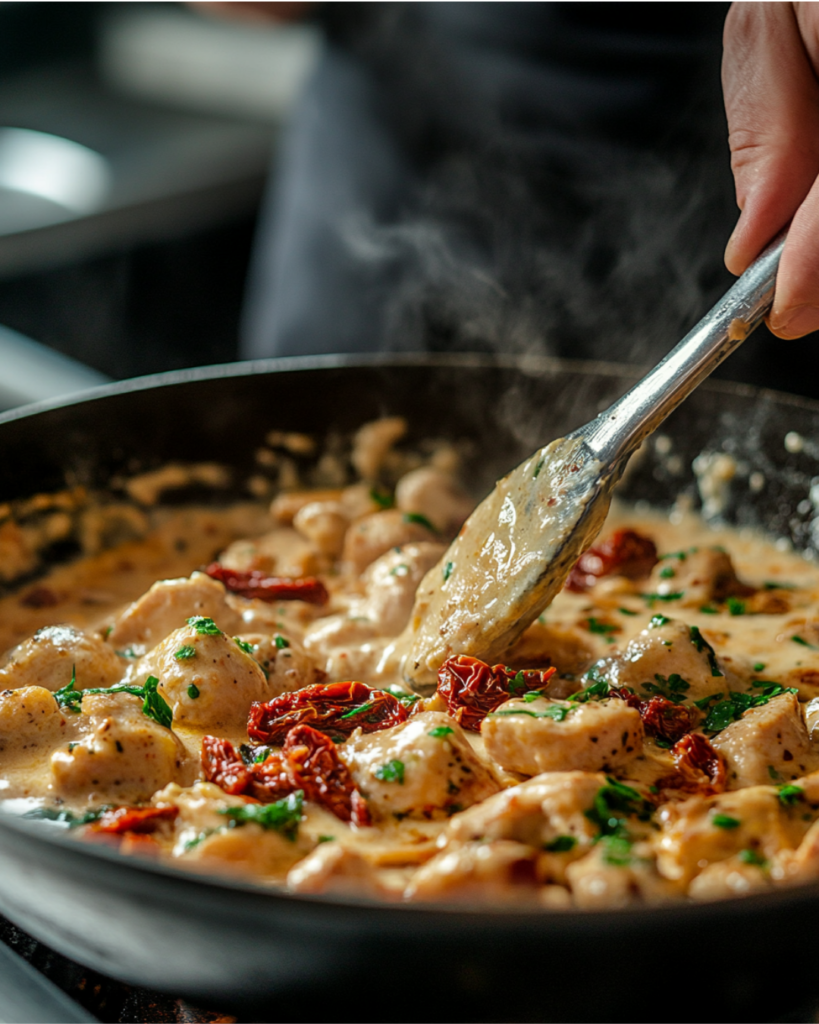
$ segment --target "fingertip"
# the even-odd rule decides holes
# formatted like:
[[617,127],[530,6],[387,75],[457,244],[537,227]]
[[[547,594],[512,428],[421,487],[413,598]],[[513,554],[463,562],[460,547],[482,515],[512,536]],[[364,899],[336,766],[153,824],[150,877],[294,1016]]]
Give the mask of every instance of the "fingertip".
[[819,330],[819,307],[812,305],[801,305],[794,308],[785,310],[773,310],[767,320],[768,326],[772,333],[784,340],[795,340],[813,332]]

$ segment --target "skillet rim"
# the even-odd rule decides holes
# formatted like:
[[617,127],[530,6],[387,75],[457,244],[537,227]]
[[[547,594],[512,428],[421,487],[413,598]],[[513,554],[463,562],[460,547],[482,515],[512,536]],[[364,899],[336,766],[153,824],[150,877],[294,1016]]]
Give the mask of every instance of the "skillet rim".
[[[0,807],[0,829],[20,833],[35,842],[71,851],[74,855],[100,858],[136,874],[157,875],[193,887],[203,885],[274,901],[356,913],[378,913],[380,917],[408,911],[433,925],[438,920],[476,925],[480,920],[514,929],[558,926],[583,932],[592,926],[628,925],[651,915],[653,921],[693,918],[705,922],[713,916],[724,917],[727,910],[743,915],[767,909],[776,910],[812,899],[819,900],[819,880],[720,900],[697,902],[687,899],[656,905],[638,905],[602,910],[565,910],[505,908],[500,904],[416,903],[393,902],[349,895],[292,893],[278,887],[260,885],[234,876],[193,871],[71,838],[70,834],[44,821],[27,820]],[[0,426],[50,412],[139,392],[208,381],[317,370],[412,367],[497,368],[549,374],[569,373],[623,380],[626,387],[641,378],[647,367],[608,361],[563,359],[559,357],[500,355],[480,353],[418,353],[339,354],[238,361],[153,374],[97,386],[60,398],[29,404],[0,414]],[[697,387],[712,393],[767,398],[781,405],[803,409],[819,415],[819,401],[777,390],[718,379],[707,379]]]

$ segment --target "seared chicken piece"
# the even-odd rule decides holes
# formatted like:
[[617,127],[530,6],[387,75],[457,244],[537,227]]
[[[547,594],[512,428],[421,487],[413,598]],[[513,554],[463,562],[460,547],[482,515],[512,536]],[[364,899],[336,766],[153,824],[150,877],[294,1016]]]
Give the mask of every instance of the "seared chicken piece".
[[82,718],[78,724],[83,736],[54,752],[50,760],[54,787],[58,793],[74,798],[81,797],[92,803],[124,803],[148,800],[157,789],[173,781],[181,780],[185,770],[186,751],[175,734],[143,713],[141,699],[126,693],[84,695],[82,702]]
[[280,634],[266,635],[254,633],[240,635],[238,639],[252,647],[252,655],[267,676],[266,692],[270,695],[266,699],[324,681],[325,673],[319,669],[315,661],[308,655],[300,644],[288,635]]
[[649,845],[644,842],[635,844],[628,853],[614,852],[602,842],[584,857],[569,864],[566,873],[575,905],[584,909],[609,909],[644,902],[652,903],[663,902],[680,895],[680,888],[659,875],[654,865]]
[[478,759],[459,725],[442,712],[425,712],[414,716],[402,724],[370,734],[356,734],[339,749],[339,754],[348,766],[356,784],[367,799],[374,819],[413,817],[441,817],[491,796],[500,788],[487,767]]
[[119,681],[125,673],[127,662],[116,654],[110,646],[96,636],[86,634],[70,625],[56,625],[43,628],[9,652],[0,671],[0,688],[42,687],[53,692],[67,686],[74,675],[76,689],[107,687]]
[[767,704],[747,710],[739,720],[730,724],[710,742],[725,757],[728,768],[728,789],[738,789],[742,787],[768,784],[772,781],[790,781],[819,767],[819,756],[813,751],[801,708],[794,693],[785,693],[771,699]]
[[213,783],[197,782],[190,789],[171,784],[154,796],[153,803],[158,806],[176,806],[180,811],[174,823],[175,835],[173,855],[204,871],[226,870],[245,875],[252,875],[283,881],[288,870],[315,845],[298,830],[298,820],[294,821],[292,831],[285,832],[253,823],[238,823],[219,811],[259,805],[243,796],[230,796]]
[[[409,900],[439,900],[479,902],[522,900],[530,904],[537,898],[533,895],[537,884],[537,851],[529,846],[511,840],[492,840],[485,842],[472,842],[447,848],[418,869],[413,875],[404,896]],[[563,889],[566,907],[571,903],[568,894]]]
[[457,532],[476,504],[451,475],[433,467],[423,467],[412,471],[403,476],[396,486],[395,499],[396,506],[403,512],[422,514],[442,535]]
[[436,533],[414,519],[411,513],[404,513],[397,509],[390,509],[360,518],[349,527],[344,541],[342,559],[352,573],[359,574],[379,557],[395,547],[420,542],[434,542],[438,540]]
[[[616,686],[628,686],[644,699],[667,690],[691,702],[718,692],[725,693],[729,684],[719,660],[700,632],[677,621],[667,621],[664,625],[650,626],[644,630],[628,644],[622,654],[599,662],[601,672]],[[676,675],[680,682],[672,679]]]
[[292,868],[287,877],[287,887],[293,891],[303,893],[331,893],[388,898],[399,898],[402,890],[389,887],[385,882],[385,876],[358,852],[338,842],[329,841],[320,844],[315,850]]
[[4,758],[30,752],[42,755],[45,749],[56,747],[68,733],[66,720],[49,690],[39,686],[30,686],[0,692],[0,753]]
[[194,616],[203,616],[213,619],[221,629],[231,634],[240,631],[242,624],[241,616],[227,603],[225,586],[202,573],[195,572],[188,578],[159,581],[121,614],[107,638],[109,644],[118,649],[132,645],[140,646],[147,651],[154,647],[172,631],[184,625],[187,619]]
[[174,631],[137,664],[130,679],[141,686],[150,675],[160,679],[158,691],[171,707],[175,723],[181,726],[215,732],[241,730],[246,724],[251,702],[270,700],[280,692],[271,687],[261,667],[254,658],[240,647],[236,640],[222,633],[200,633],[195,626],[185,626]]
[[654,568],[644,588],[646,592],[667,595],[673,593],[681,593],[683,607],[698,608],[713,602],[721,602],[732,596],[742,597],[753,593],[753,588],[746,585],[739,580],[730,557],[723,549],[714,547],[704,547],[680,552],[674,556],[661,559]]
[[644,730],[639,712],[618,699],[577,703],[549,700],[541,697],[528,702],[521,699],[507,701],[484,719],[481,729],[487,752],[503,769],[529,775],[545,772],[577,770],[590,771],[613,770],[642,753]]

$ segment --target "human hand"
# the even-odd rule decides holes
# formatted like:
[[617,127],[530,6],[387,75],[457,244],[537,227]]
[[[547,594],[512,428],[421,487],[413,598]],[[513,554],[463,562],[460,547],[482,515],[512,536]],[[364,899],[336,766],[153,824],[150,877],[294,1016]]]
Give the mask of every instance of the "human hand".
[[772,332],[789,340],[819,329],[819,79],[819,3],[733,3],[725,24],[722,78],[737,199],[741,214],[724,254],[727,268],[736,275],[742,272],[777,233],[791,221],[788,237],[780,262],[773,306],[767,322]]

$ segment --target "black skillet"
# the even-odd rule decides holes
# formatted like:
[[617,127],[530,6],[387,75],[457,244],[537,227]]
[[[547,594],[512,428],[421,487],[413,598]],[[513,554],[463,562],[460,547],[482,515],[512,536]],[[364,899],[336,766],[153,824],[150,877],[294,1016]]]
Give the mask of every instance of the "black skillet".
[[[767,1020],[784,1017],[810,1002],[819,987],[819,885],[702,905],[689,904],[603,913],[553,913],[379,905],[363,901],[298,897],[222,878],[201,877],[79,842],[45,824],[0,815],[0,911],[41,941],[105,975],[238,1010],[247,1020],[435,1020]],[[634,381],[624,367],[544,361],[500,361],[474,357],[392,357],[244,364],[173,374],[97,389],[81,400],[0,416],[0,502],[62,487],[67,477],[100,487],[114,475],[177,460],[217,460],[235,468],[237,496],[243,479],[255,471],[254,453],[271,428],[322,433],[331,428],[347,430],[383,413],[406,415],[414,438],[445,437],[472,441],[466,474],[480,497],[500,474],[538,445],[587,421]],[[813,551],[811,482],[819,473],[819,404],[754,389],[709,382],[684,403],[640,457],[622,486],[626,497],[668,507],[681,493],[697,501],[691,462],[702,451],[733,454],[739,467],[726,495],[724,515],[731,522],[762,527],[808,551]]]

